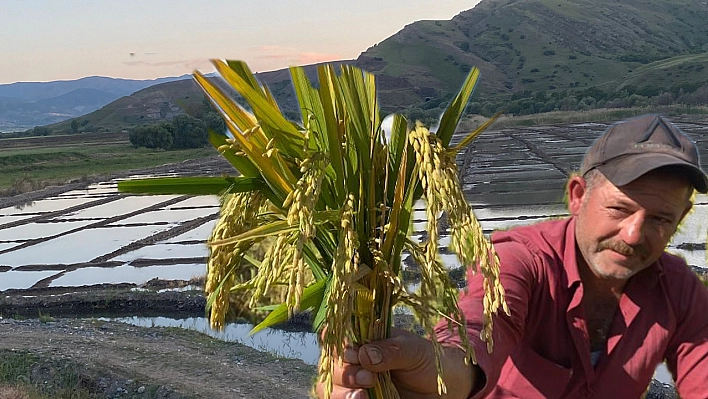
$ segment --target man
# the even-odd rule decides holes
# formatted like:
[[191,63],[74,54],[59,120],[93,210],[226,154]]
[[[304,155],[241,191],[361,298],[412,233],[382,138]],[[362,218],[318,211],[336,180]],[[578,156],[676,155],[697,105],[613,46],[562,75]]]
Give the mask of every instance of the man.
[[[479,363],[465,366],[458,339],[441,324],[437,332],[445,347],[443,366],[449,398],[639,398],[645,392],[657,365],[665,360],[682,398],[708,398],[708,292],[681,258],[663,252],[682,219],[690,211],[692,191],[708,192],[708,178],[699,168],[697,148],[679,129],[660,116],[648,115],[614,124],[594,143],[584,158],[580,174],[569,179],[567,190],[570,217],[494,233],[492,239],[501,261],[501,277],[511,314],[494,317],[494,350],[490,355],[479,338],[482,322],[482,276],[469,276],[468,292],[461,295],[460,306],[467,318],[467,329]],[[335,370],[333,398],[367,398],[365,387],[371,386],[375,373],[389,369],[403,399],[438,398],[434,357],[430,342],[411,333],[399,332],[392,338],[343,351],[343,365]]]

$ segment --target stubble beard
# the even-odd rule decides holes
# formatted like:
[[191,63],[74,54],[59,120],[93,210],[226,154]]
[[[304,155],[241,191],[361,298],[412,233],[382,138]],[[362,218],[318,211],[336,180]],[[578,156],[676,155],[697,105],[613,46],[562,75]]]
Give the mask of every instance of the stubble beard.
[[[614,239],[605,239],[600,242],[592,253],[592,259],[588,259],[588,265],[597,276],[606,279],[627,280],[640,271],[648,266],[648,250],[642,246],[633,247],[620,240]],[[629,258],[627,264],[620,264],[607,259],[603,259],[603,255],[612,252],[617,253]]]

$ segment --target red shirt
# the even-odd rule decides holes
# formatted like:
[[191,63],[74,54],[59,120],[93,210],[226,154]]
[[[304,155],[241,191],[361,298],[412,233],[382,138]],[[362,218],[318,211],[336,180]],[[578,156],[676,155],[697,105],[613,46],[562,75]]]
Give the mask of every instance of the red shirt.
[[[467,327],[480,366],[486,374],[487,384],[473,398],[639,398],[644,394],[658,364],[665,360],[675,380],[677,389],[683,399],[708,398],[708,291],[681,258],[666,253],[654,264],[634,276],[628,281],[611,325],[605,351],[594,368],[591,362],[588,335],[582,304],[583,288],[578,271],[573,218],[545,222],[493,234],[492,239],[501,261],[501,280],[511,315],[495,315],[493,327],[494,349],[490,355],[478,336],[481,329],[483,292],[481,275],[468,276],[468,292],[461,295],[459,304],[467,319]],[[438,326],[438,338],[447,343],[460,343],[442,324]]]

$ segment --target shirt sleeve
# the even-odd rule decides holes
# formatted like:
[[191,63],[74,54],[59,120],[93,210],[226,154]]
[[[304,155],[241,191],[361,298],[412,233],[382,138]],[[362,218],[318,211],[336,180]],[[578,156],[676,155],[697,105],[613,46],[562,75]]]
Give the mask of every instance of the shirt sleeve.
[[678,303],[678,310],[676,331],[670,342],[666,352],[666,363],[674,377],[679,395],[684,399],[705,398],[708,390],[708,290],[691,271],[686,271],[680,292],[680,299]]
[[[483,276],[479,273],[472,275],[472,269],[468,271],[468,290],[460,295],[459,306],[465,316],[467,332],[476,356],[478,366],[483,370],[486,378],[485,386],[475,392],[472,398],[481,398],[496,386],[501,370],[507,358],[523,337],[525,323],[534,282],[538,259],[533,256],[525,245],[511,241],[500,242],[494,245],[500,260],[500,281],[505,291],[506,301],[511,315],[504,314],[502,310],[492,318],[493,322],[492,334],[493,340],[493,351],[488,353],[487,344],[480,339],[480,334],[483,324]],[[459,336],[447,328],[447,322],[441,321],[436,328],[437,337],[444,345],[460,345]]]

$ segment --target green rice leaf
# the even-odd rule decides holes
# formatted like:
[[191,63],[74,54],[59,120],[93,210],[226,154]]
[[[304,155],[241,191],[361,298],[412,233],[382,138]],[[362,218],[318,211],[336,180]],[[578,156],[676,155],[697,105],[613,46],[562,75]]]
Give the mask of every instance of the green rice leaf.
[[252,72],[246,63],[242,61],[234,60],[226,60],[226,65],[239,75],[243,80],[246,83],[254,90],[261,90],[261,87],[255,78]]
[[461,117],[467,105],[469,98],[473,92],[480,75],[479,69],[474,67],[469,73],[460,90],[443,114],[436,135],[442,142],[445,147],[447,147],[453,135]]
[[144,179],[126,180],[118,182],[118,191],[129,193],[152,194],[199,195],[218,195],[228,190],[232,192],[239,192],[258,191],[264,188],[268,189],[262,178],[238,177],[166,177],[162,178],[150,178]]
[[257,125],[257,119],[247,112],[219,87],[199,72],[195,72],[194,77],[195,80],[215,106],[219,108],[238,127],[240,131],[245,131]]
[[499,112],[479,126],[474,131],[469,134],[454,147],[455,148],[450,149],[456,153],[465,147],[471,142],[480,134],[495,122],[502,114],[502,112]]
[[400,168],[402,163],[401,162],[404,150],[408,144],[407,129],[407,122],[406,118],[399,114],[394,114],[391,127],[390,138],[390,151],[389,153],[391,158],[390,162],[392,171],[397,172]]
[[[300,310],[319,309],[321,303],[324,297],[325,290],[328,280],[320,280],[305,288],[302,295],[300,305]],[[253,328],[249,333],[250,336],[265,329],[287,321],[289,313],[287,304],[284,303],[279,305],[260,323]]]
[[[304,141],[303,137],[294,124],[286,119],[281,113],[279,109],[272,104],[260,88],[257,89],[252,86],[252,81],[245,79],[237,73],[228,65],[215,59],[213,63],[220,75],[237,91],[241,94],[251,107],[254,115],[262,126],[265,132],[269,133],[268,139],[275,138],[276,144],[288,154],[293,155],[302,155],[302,149]],[[232,61],[232,66],[235,63],[243,63],[240,61]]]
[[331,276],[325,280],[325,286],[324,291],[322,297],[317,305],[312,308],[315,309],[315,315],[312,322],[313,326],[312,330],[316,332],[321,332],[325,324],[328,305],[327,304],[331,289],[331,283],[332,281]]
[[[236,154],[230,150],[220,151],[221,155],[234,166],[241,175],[249,177],[259,177],[260,173],[256,165],[254,165],[248,157]],[[227,136],[223,134],[215,132],[214,130],[210,129],[208,138],[213,147],[217,149],[228,144],[226,140]]]
[[335,187],[334,193],[337,202],[341,203],[344,198],[346,182],[346,176],[344,172],[342,147],[343,139],[343,135],[342,126],[339,122],[338,112],[335,101],[336,95],[336,84],[333,68],[331,66],[318,68],[319,84],[319,108],[313,108],[313,111],[321,111],[321,114],[314,114],[319,122],[325,126],[315,126],[319,129],[324,130],[324,136],[326,145],[329,152],[331,165],[335,173],[335,179],[332,183]]

